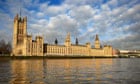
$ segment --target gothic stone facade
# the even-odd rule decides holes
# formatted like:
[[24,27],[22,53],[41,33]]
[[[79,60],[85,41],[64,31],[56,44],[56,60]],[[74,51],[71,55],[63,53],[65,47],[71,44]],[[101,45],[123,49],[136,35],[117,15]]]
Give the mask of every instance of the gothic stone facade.
[[44,43],[43,37],[37,35],[35,40],[32,40],[32,36],[31,35],[27,35],[27,17],[22,18],[17,15],[16,16],[14,19],[14,23],[13,40],[13,49],[12,56],[49,56],[53,55],[64,56],[95,56],[113,56],[113,50],[112,46],[106,45],[103,47],[101,47],[98,35],[97,34],[95,40],[94,44],[94,48],[91,48],[91,47],[90,43],[86,43],[85,45],[79,45],[78,42],[77,38],[76,40],[76,44],[71,44],[70,33],[67,35],[65,40],[64,45],[58,45],[57,43],[55,44],[50,44]]
[[32,36],[31,35],[27,35],[27,17],[22,18],[18,16],[18,13],[14,19],[14,24],[13,39],[13,48],[12,55],[15,56],[43,56],[43,38],[40,36],[36,36],[36,39],[34,40],[32,40]]

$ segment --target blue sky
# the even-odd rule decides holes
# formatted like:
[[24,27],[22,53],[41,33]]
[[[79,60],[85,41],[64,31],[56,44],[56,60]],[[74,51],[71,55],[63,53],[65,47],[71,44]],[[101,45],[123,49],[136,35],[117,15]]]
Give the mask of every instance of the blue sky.
[[42,35],[47,43],[54,43],[55,38],[58,38],[59,44],[63,44],[67,33],[70,32],[71,34],[72,43],[75,43],[75,40],[76,36],[79,40],[79,43],[84,44],[89,41],[93,46],[95,34],[98,34],[102,45],[106,44],[111,45],[115,48],[122,49],[140,49],[140,1],[138,0],[0,0],[0,39],[4,39],[7,41],[12,41],[13,21],[13,19],[17,13],[19,14],[21,8],[21,15],[22,17],[27,16],[28,20],[28,34],[32,34],[34,38],[37,35]]

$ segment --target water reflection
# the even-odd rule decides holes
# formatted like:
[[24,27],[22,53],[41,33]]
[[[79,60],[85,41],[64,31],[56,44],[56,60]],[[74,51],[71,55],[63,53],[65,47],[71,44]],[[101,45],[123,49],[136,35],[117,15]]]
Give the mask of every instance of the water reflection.
[[140,84],[140,79],[139,81],[140,75],[140,63],[139,59],[20,59],[22,60],[18,59],[13,60],[9,59],[4,59],[0,58],[0,84]]
[[68,84],[66,83],[70,84],[92,83],[98,84],[107,83],[110,82],[105,80],[108,79],[106,80],[112,79],[112,75],[108,72],[112,70],[112,63],[113,65],[112,59],[103,59],[105,60],[99,59],[39,59],[31,59],[29,60],[12,60],[11,63],[11,68],[12,78],[10,82],[12,84],[31,84],[29,83],[36,84]]
[[43,61],[41,60],[12,60],[11,64],[11,68],[12,76],[13,76],[10,82],[12,84],[28,84],[32,83],[36,84],[34,83],[39,84],[45,84],[43,80],[44,75],[43,70]]

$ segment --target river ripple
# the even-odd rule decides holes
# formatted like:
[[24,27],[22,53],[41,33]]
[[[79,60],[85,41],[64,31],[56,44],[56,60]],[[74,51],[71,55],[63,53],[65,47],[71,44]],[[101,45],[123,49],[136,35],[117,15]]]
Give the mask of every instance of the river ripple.
[[129,59],[128,58],[124,59],[117,58],[111,59],[112,58],[106,59],[13,59],[15,60],[9,59],[5,59],[1,58],[0,61],[0,84],[140,84],[140,59],[137,58]]

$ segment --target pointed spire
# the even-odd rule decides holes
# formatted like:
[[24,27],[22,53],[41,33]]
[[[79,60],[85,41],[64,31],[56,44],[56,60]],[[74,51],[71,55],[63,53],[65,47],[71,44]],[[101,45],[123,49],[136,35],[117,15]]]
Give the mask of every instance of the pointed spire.
[[99,40],[98,35],[99,34],[96,34],[95,41],[98,41]]
[[57,37],[55,40],[55,43],[57,46],[58,42]]
[[21,16],[21,7],[20,9],[20,18]]
[[18,20],[18,14],[16,14],[15,18],[14,16],[14,21]]
[[18,18],[18,14],[17,13],[15,17]]
[[19,21],[22,22],[21,12],[21,8],[19,8]]
[[27,22],[27,17],[26,15],[23,19],[24,22]]
[[100,47],[100,43],[99,39],[98,34],[96,34],[94,46],[96,47],[94,48],[102,48]]
[[67,38],[70,38],[70,33],[68,31]]
[[75,44],[78,45],[79,41],[78,43],[78,38],[76,38],[76,40]]

